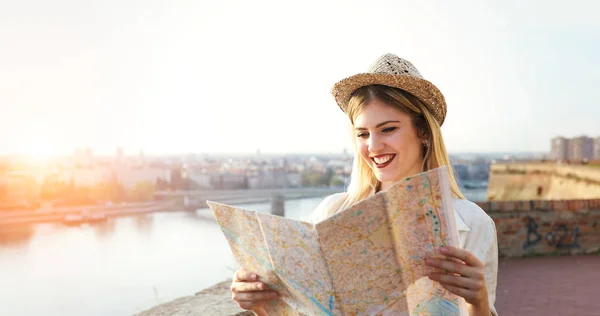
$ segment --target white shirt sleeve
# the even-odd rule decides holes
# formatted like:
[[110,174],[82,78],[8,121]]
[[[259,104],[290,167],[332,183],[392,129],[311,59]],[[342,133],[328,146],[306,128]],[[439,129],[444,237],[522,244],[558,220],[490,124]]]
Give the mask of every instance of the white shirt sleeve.
[[494,221],[490,217],[485,225],[486,227],[484,236],[484,240],[488,240],[491,242],[487,243],[487,249],[485,250],[484,261],[484,273],[488,295],[489,304],[492,315],[498,316],[498,314],[495,308],[497,281],[498,259],[498,252],[497,233]]
[[498,255],[497,234],[494,221],[478,206],[475,203],[464,201],[459,211],[465,220],[466,224],[470,227],[466,240],[464,248],[477,257],[484,265],[484,273],[488,295],[488,299],[492,315],[498,315],[494,305],[496,296],[498,261]]

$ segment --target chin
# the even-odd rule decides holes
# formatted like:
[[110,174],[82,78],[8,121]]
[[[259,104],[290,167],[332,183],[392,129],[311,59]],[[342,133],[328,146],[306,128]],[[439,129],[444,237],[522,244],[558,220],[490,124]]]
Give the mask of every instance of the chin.
[[375,165],[371,164],[370,167],[375,176],[378,181],[383,182],[396,182],[403,179],[398,179],[400,173],[397,166],[397,162],[391,162],[393,163],[383,169],[378,169]]
[[383,182],[389,182],[394,181],[395,177],[392,176],[387,174],[383,174],[375,172],[375,177],[376,177],[378,181]]

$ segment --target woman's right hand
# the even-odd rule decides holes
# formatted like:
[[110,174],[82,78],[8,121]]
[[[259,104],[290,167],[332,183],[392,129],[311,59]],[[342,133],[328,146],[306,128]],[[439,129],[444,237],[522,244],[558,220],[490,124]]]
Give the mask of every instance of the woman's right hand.
[[248,271],[244,268],[241,268],[234,273],[233,280],[230,289],[232,293],[232,297],[237,303],[240,308],[253,311],[259,315],[265,314],[263,308],[264,305],[269,301],[278,298],[278,293],[272,290],[268,290],[265,283],[259,281],[259,276],[255,273]]

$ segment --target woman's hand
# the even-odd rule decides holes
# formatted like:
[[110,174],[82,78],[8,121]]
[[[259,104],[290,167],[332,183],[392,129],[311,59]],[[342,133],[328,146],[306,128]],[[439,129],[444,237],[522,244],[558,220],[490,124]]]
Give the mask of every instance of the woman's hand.
[[464,298],[466,302],[472,305],[472,314],[477,315],[490,315],[487,290],[485,281],[483,264],[476,256],[465,250],[452,247],[444,247],[440,249],[441,255],[445,256],[445,259],[435,258],[429,258],[425,261],[427,265],[444,270],[447,273],[431,273],[428,277],[432,280],[439,282],[442,287],[459,296]]
[[262,282],[258,281],[259,279],[258,275],[243,268],[241,268],[234,273],[233,280],[230,289],[232,293],[232,299],[237,302],[240,308],[253,311],[258,315],[266,315],[263,309],[263,307],[268,301],[279,298],[277,292],[267,289],[266,285]]

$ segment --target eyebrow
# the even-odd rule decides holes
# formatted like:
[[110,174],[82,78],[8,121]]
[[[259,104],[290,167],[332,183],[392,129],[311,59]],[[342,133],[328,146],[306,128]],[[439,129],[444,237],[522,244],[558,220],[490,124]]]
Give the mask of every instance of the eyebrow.
[[[396,120],[392,120],[388,121],[385,121],[380,123],[376,125],[376,128],[378,128],[389,123],[400,123],[400,121]],[[353,129],[358,130],[367,130],[367,128],[361,127],[356,127]]]

